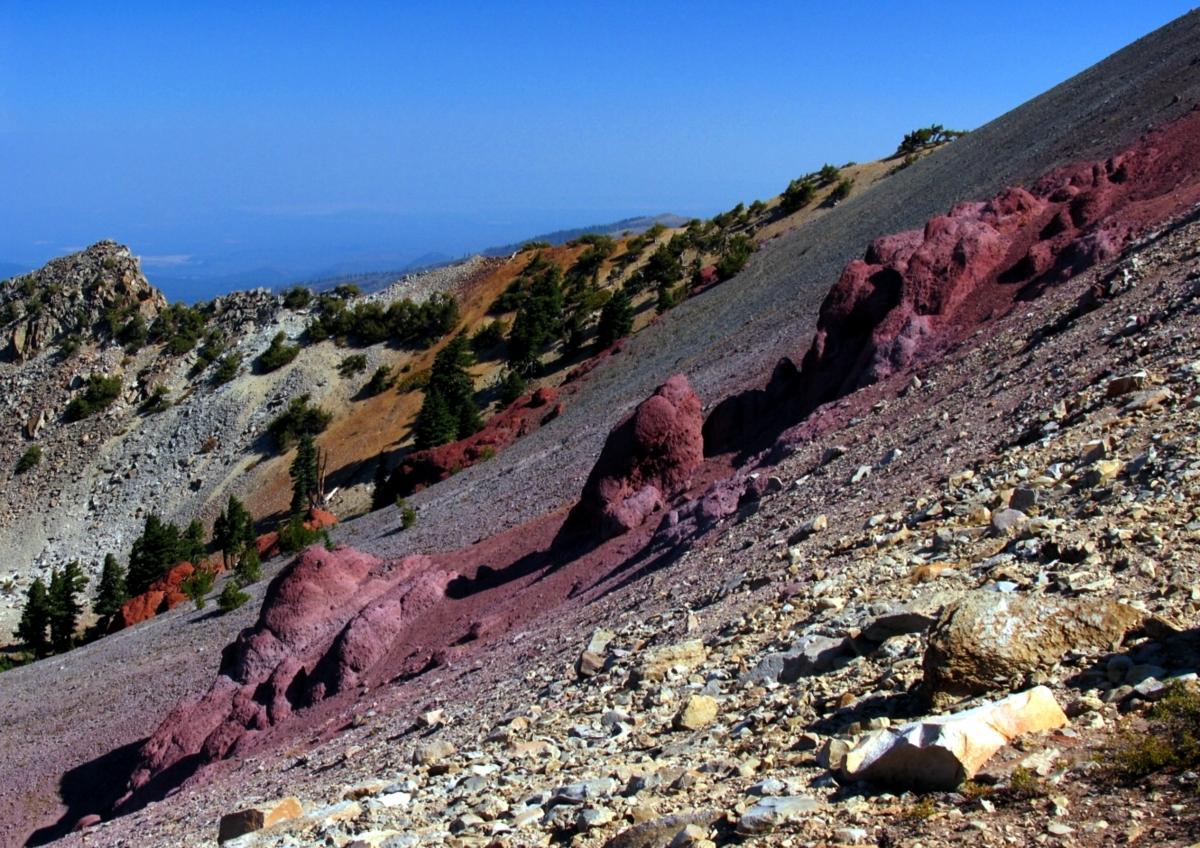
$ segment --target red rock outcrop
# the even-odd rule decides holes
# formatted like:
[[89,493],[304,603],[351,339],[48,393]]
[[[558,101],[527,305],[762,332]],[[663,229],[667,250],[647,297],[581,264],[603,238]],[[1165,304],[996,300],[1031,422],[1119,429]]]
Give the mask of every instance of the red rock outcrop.
[[720,403],[705,423],[705,448],[708,456],[743,448],[763,428],[779,431],[799,421],[822,404],[911,368],[918,359],[959,341],[991,317],[1061,281],[1116,256],[1131,238],[1200,202],[1200,109],[1143,137],[1136,145],[1105,161],[1068,166],[1049,173],[1029,188],[1009,187],[987,202],[963,202],[921,229],[876,238],[862,259],[851,261],[821,305],[814,339],[798,370],[790,360],[782,360],[766,388],[750,390]]
[[416,452],[408,456],[392,473],[388,481],[389,493],[396,497],[405,497],[447,478],[462,469],[493,456],[517,440],[557,417],[562,411],[557,392],[551,388],[545,387],[517,400],[491,417],[480,431],[466,438],[434,448]]
[[143,746],[128,789],[135,793],[160,775],[186,767],[186,771],[236,752],[245,742],[290,716],[293,711],[354,687],[391,652],[403,646],[405,633],[416,621],[444,599],[446,587],[455,574],[436,568],[426,556],[412,556],[390,563],[346,547],[332,551],[316,545],[302,553],[271,583],[256,625],[244,631],[223,653],[219,676],[206,693],[175,708]]
[[684,375],[674,375],[638,406],[634,413],[612,431],[586,483],[580,500],[567,519],[568,530],[594,534],[600,538],[609,538],[641,525],[653,513],[662,509],[669,498],[688,486],[693,473],[703,462],[702,413],[700,401]]
[[[133,597],[126,601],[111,623],[109,629],[111,633],[132,626],[174,608],[188,599],[182,589],[182,584],[195,572],[195,566],[188,562],[181,562],[170,569],[166,575],[151,584],[147,591]],[[223,571],[223,564],[219,557],[207,561],[204,567],[216,573]]]

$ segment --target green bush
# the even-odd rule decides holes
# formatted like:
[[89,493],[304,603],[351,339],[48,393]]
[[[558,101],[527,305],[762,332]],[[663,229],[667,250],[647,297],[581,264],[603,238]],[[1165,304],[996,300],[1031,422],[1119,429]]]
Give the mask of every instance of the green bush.
[[273,420],[268,426],[268,431],[275,439],[277,444],[281,450],[287,450],[302,434],[317,435],[327,427],[333,418],[332,413],[311,404],[309,394],[303,394],[291,400],[287,409]]
[[316,543],[321,537],[320,532],[306,527],[302,516],[296,515],[279,526],[279,540],[281,549],[286,553],[296,553]]
[[527,385],[527,381],[519,372],[510,369],[505,372],[500,384],[499,401],[504,407],[509,405],[524,395]]
[[224,613],[229,613],[243,606],[249,599],[249,595],[240,589],[235,581],[229,580],[225,585],[218,598],[218,607]]
[[789,214],[807,206],[815,199],[817,191],[816,187],[809,177],[803,177],[792,181],[782,195],[780,206],[784,214]]
[[372,397],[381,394],[394,386],[396,382],[396,378],[392,373],[392,369],[388,366],[379,366],[363,389],[365,396]]
[[497,319],[482,325],[471,337],[471,349],[479,354],[489,351],[497,347],[503,342],[508,329],[507,325],[502,321]]
[[293,310],[298,310],[306,308],[312,300],[312,294],[310,290],[302,286],[294,286],[286,291],[283,296],[283,304],[285,308]]
[[354,354],[344,357],[338,367],[339,373],[342,377],[347,378],[357,374],[365,372],[367,365],[367,357],[363,354]]
[[623,291],[618,291],[607,301],[602,309],[597,327],[597,342],[602,349],[608,348],[618,339],[628,335],[632,331],[634,314],[631,302],[628,295]]
[[854,181],[848,178],[843,178],[838,183],[830,195],[830,199],[836,203],[848,198],[854,185]]
[[1136,780],[1161,771],[1176,769],[1194,769],[1200,766],[1200,689],[1182,682],[1172,682],[1165,696],[1151,708],[1146,717],[1146,730],[1140,733],[1126,732],[1108,752],[1108,761],[1111,768],[1119,777],[1129,780]]
[[349,307],[342,300],[334,298],[322,298],[319,313],[305,331],[310,341],[317,342],[331,338],[358,346],[367,346],[384,342],[421,349],[429,347],[452,330],[459,320],[458,303],[452,295],[438,293],[418,305],[408,299],[395,302],[386,308],[375,302],[359,303]]
[[33,468],[40,463],[42,456],[42,451],[40,446],[34,445],[28,448],[22,455],[15,466],[15,474],[19,475],[25,473]]
[[143,402],[139,408],[140,412],[145,415],[156,414],[164,411],[170,407],[171,403],[168,397],[169,393],[167,389],[164,385],[158,385]]
[[221,358],[212,374],[211,381],[214,386],[224,385],[237,377],[243,360],[242,353],[232,352]]
[[65,410],[65,416],[68,421],[78,421],[102,411],[110,406],[120,395],[123,386],[121,376],[105,376],[93,373],[89,378],[83,392],[72,399]]
[[235,569],[235,575],[239,584],[243,587],[259,581],[262,577],[261,560],[257,550],[253,545],[249,545],[242,553]]
[[273,338],[268,348],[259,355],[257,362],[259,373],[270,373],[292,362],[300,352],[300,346],[287,344],[287,338],[285,333],[280,331]]
[[196,609],[203,609],[206,604],[206,597],[213,587],[215,580],[215,573],[208,568],[198,567],[182,583],[181,588],[184,594],[194,602]]
[[744,235],[740,234],[733,237],[729,242],[724,252],[716,264],[717,275],[723,281],[732,278],[745,266],[754,249],[754,245],[751,239]]
[[841,173],[839,168],[831,164],[826,163],[817,173],[817,179],[819,187],[826,187],[833,184],[841,178]]
[[199,307],[190,307],[184,304],[173,304],[160,312],[149,332],[150,340],[163,344],[167,353],[176,356],[182,355],[192,350],[203,336],[207,321],[204,311]]
[[408,504],[404,498],[397,498],[396,505],[401,514],[401,528],[405,530],[409,529],[415,525],[417,518],[416,510]]

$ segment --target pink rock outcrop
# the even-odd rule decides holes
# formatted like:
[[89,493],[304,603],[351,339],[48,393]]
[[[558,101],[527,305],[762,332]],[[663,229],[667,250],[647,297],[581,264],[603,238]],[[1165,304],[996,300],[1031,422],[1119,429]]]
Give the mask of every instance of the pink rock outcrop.
[[639,526],[653,513],[662,509],[670,498],[689,485],[691,476],[703,461],[702,412],[700,401],[684,375],[674,375],[638,406],[632,415],[612,431],[585,485],[580,501],[568,517],[567,525],[571,530],[594,534],[601,538],[609,538]]
[[391,563],[345,547],[332,552],[317,545],[305,551],[271,582],[257,625],[244,631],[223,653],[220,674],[207,692],[176,707],[143,746],[128,789],[134,793],[162,775],[170,775],[171,783],[203,764],[232,755],[259,734],[289,717],[293,711],[355,687],[391,653],[404,647],[404,635],[415,622],[441,602],[454,573],[436,568],[426,556],[411,556]]

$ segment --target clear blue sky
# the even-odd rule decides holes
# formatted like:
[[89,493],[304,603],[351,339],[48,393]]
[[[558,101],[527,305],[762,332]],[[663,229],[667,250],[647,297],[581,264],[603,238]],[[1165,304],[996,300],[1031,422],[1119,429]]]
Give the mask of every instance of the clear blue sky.
[[453,255],[549,230],[662,211],[701,216],[779,191],[789,179],[826,161],[866,160],[889,152],[904,131],[925,123],[975,128],[1189,9],[1189,2],[1051,2],[629,3],[329,3],[36,2],[0,0],[0,172],[5,198],[0,215],[0,262],[31,264],[107,236],[128,243],[177,298],[199,295],[179,279],[268,268],[299,275],[341,265],[396,265],[429,251]]

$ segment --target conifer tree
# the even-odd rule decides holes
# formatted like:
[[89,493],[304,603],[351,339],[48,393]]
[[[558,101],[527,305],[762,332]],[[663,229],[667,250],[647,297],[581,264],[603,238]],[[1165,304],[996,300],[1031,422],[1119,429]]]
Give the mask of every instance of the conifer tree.
[[227,568],[233,559],[247,546],[252,545],[255,540],[252,517],[241,501],[231,494],[226,508],[217,518],[214,524],[213,541],[223,553],[224,564]]
[[622,290],[618,290],[605,304],[602,309],[597,329],[597,339],[601,348],[606,349],[618,339],[628,335],[632,329],[634,313],[628,294]]
[[143,533],[133,544],[129,561],[127,580],[129,593],[136,595],[146,591],[152,583],[165,575],[180,559],[181,540],[178,528],[170,522],[164,522],[157,514],[151,513],[147,517]]
[[390,473],[386,457],[382,452],[377,457],[374,479],[374,487],[372,495],[372,510],[378,510],[390,504],[389,493],[390,488],[388,484]]
[[83,608],[78,597],[86,585],[87,579],[77,561],[72,561],[62,568],[53,570],[48,596],[50,640],[55,651],[62,652],[69,650],[72,646],[79,615]]
[[203,525],[198,519],[194,519],[187,527],[181,540],[179,554],[180,559],[199,565],[205,558],[207,553],[204,541],[204,532]]
[[119,612],[127,597],[126,577],[125,572],[114,555],[110,553],[106,555],[96,597],[93,608],[96,614],[103,617],[110,617]]
[[318,489],[318,454],[312,434],[304,433],[300,438],[296,455],[289,470],[292,481],[293,492],[291,504],[291,514],[296,515],[305,513],[309,507],[311,495]]
[[456,438],[457,428],[456,420],[450,412],[445,400],[439,391],[431,386],[426,391],[422,406],[417,415],[413,425],[415,444],[418,450],[422,450],[451,442]]
[[27,597],[15,635],[39,658],[47,654],[49,645],[47,633],[50,617],[49,601],[46,587],[40,577],[34,580],[27,593]]
[[470,351],[469,341],[465,333],[454,337],[436,356],[431,371],[428,389],[440,394],[454,423],[454,434],[450,440],[463,438],[476,432],[482,425],[474,398],[474,381],[468,370],[475,360]]

